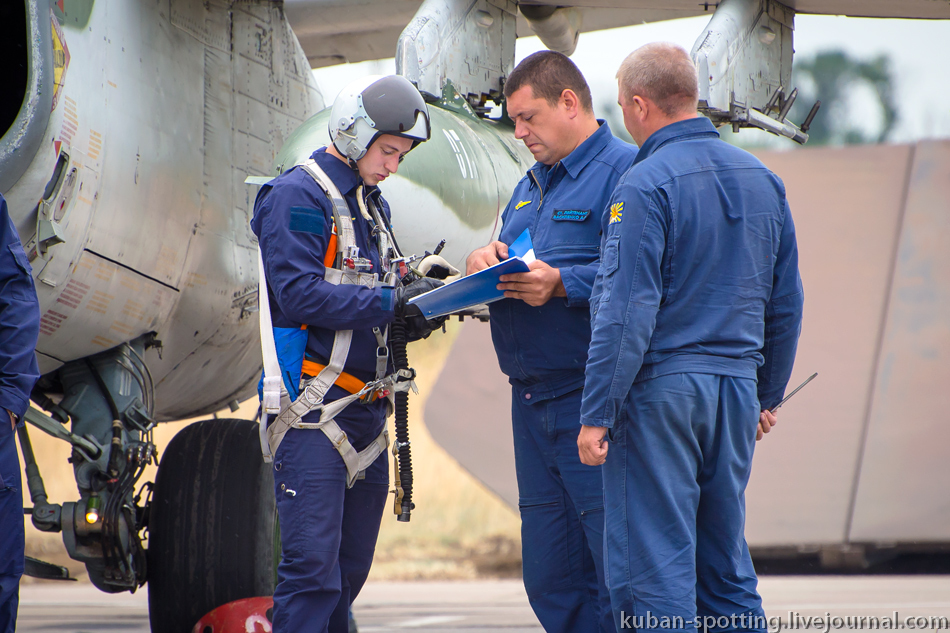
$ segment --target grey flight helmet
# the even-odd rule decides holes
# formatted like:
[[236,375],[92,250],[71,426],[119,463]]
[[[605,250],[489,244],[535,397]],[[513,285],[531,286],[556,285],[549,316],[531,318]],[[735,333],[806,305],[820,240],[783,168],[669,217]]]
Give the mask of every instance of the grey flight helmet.
[[364,156],[371,145],[383,134],[389,134],[413,140],[412,148],[430,138],[431,129],[428,109],[424,100],[415,86],[405,78],[399,75],[381,76],[376,75],[363,78],[346,86],[334,101],[328,126],[330,139],[340,154],[353,161],[357,161]]

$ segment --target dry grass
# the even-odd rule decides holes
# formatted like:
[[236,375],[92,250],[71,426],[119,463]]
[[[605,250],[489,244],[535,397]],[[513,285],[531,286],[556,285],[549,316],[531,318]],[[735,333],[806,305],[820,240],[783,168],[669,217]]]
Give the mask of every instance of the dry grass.
[[[419,395],[410,394],[410,434],[414,475],[414,501],[416,506],[410,523],[398,523],[392,511],[392,496],[383,518],[371,580],[416,579],[460,579],[521,576],[520,521],[518,515],[470,475],[431,438],[423,418],[426,398],[433,388],[447,358],[459,329],[457,322],[449,325],[447,334],[435,333],[427,340],[409,345],[410,364],[417,370]],[[70,448],[31,426],[30,435],[50,500],[56,503],[76,500],[78,496],[69,459]],[[74,577],[85,578],[84,566],[68,558],[60,535],[38,532],[26,516],[27,555],[67,566]],[[160,452],[180,429],[196,419],[160,424],[154,434]],[[236,414],[226,410],[219,413],[219,417],[253,418],[257,408],[256,398],[244,403]],[[152,465],[140,481],[154,480],[156,469]]]
[[397,522],[390,508],[384,515],[371,579],[434,579],[521,576],[520,519],[511,509],[464,470],[431,436],[424,422],[425,403],[440,374],[459,329],[458,322],[449,325],[448,334],[436,333],[426,340],[409,345],[410,364],[417,370],[419,395],[410,394],[410,430],[414,483],[413,497],[416,507],[408,524]]

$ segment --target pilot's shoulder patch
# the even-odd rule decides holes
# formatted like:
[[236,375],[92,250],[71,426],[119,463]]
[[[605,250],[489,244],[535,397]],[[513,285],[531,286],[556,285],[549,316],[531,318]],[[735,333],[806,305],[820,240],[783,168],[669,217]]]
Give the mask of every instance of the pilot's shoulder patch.
[[610,206],[610,215],[609,224],[621,222],[622,218],[622,214],[624,202],[619,202]]
[[591,212],[591,209],[555,209],[553,213],[552,220],[557,221],[570,221],[581,222],[587,219]]
[[529,204],[531,204],[532,200],[525,200],[521,201],[515,206],[515,210],[517,210]]
[[312,207],[294,206],[290,208],[290,230],[296,232],[310,233],[321,236],[324,235],[325,215],[322,209]]

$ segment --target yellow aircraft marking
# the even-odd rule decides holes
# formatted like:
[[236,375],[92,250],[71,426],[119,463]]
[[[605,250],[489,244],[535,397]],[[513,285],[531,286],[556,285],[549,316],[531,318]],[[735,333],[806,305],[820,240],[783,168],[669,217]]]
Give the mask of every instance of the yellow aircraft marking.
[[169,277],[173,277],[175,270],[177,261],[178,251],[168,246],[162,246],[156,262],[155,271],[157,276],[161,275]]
[[143,320],[146,315],[146,310],[145,305],[133,299],[128,299],[125,304],[121,312],[121,314],[129,318],[140,321]]
[[133,278],[128,275],[124,275],[120,280],[120,284],[125,287],[135,292],[138,292],[142,290],[144,283],[138,279]]
[[132,335],[134,331],[132,326],[123,322],[117,320],[112,323],[110,327],[111,330],[114,330],[124,335]]
[[111,348],[115,346],[116,342],[111,339],[99,335],[92,339],[90,343],[106,348]]
[[64,78],[70,57],[68,50],[65,43],[65,37],[57,19],[53,16],[51,23],[53,55],[54,78],[54,91],[51,110],[55,110],[60,92],[64,83]]
[[97,160],[102,148],[102,138],[101,134],[93,130],[90,130],[89,143],[89,157],[94,160]]
[[115,299],[115,296],[96,290],[87,303],[87,308],[92,311],[102,314],[106,313],[111,303],[111,301]]
[[187,274],[185,283],[186,287],[193,288],[199,285],[203,286],[207,285],[208,282],[205,276],[199,273],[194,272]]

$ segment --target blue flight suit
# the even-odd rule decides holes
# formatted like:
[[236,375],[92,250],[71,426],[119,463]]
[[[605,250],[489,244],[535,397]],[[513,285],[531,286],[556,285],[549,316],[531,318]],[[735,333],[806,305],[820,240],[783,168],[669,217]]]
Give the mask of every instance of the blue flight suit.
[[23,572],[25,541],[20,467],[16,447],[16,434],[11,427],[8,411],[21,420],[29,406],[30,394],[39,374],[35,353],[39,330],[39,306],[29,263],[14,225],[9,216],[6,202],[0,194],[0,633],[11,633],[15,630],[18,606],[18,584]]
[[651,135],[613,193],[604,234],[602,262],[592,296],[592,336],[582,408],[582,424],[610,428],[605,480],[607,581],[617,624],[643,629],[696,630],[694,617],[738,616],[724,630],[764,630],[764,620],[752,621],[748,616],[763,616],[756,578],[744,536],[744,492],[749,476],[760,409],[778,404],[790,377],[801,324],[803,300],[794,227],[781,180],[750,154],[721,141],[711,121],[702,117],[672,123]]
[[[363,586],[370,569],[389,484],[387,454],[383,453],[350,489],[346,489],[346,468],[340,455],[322,431],[292,428],[287,432],[274,457],[275,488],[283,552],[274,599],[274,633],[305,631],[348,632],[348,608]],[[260,188],[251,225],[259,239],[267,280],[274,328],[309,327],[305,358],[326,365],[337,330],[354,330],[344,371],[366,383],[375,378],[377,340],[371,328],[384,327],[394,320],[392,288],[331,284],[324,280],[324,262],[333,224],[332,206],[328,197],[305,170],[296,167]],[[372,273],[380,272],[380,255],[368,221],[361,215],[355,195],[361,179],[350,167],[321,148],[311,156],[340,190],[351,212],[359,255],[372,261]],[[370,404],[353,403],[334,418],[357,451],[364,449],[385,427],[386,401],[382,399]],[[389,208],[376,187],[365,187],[364,194],[375,198],[382,213],[389,217]],[[324,397],[327,404],[349,394],[335,384]],[[304,416],[304,422],[318,422],[320,413],[316,411]]]
[[490,305],[492,336],[501,369],[512,384],[512,418],[522,529],[523,579],[530,603],[546,632],[612,631],[609,598],[603,582],[603,487],[600,469],[583,465],[579,460],[576,443],[585,364],[590,337],[589,297],[597,269],[602,215],[611,190],[636,157],[636,148],[614,137],[602,120],[599,129],[565,158],[551,167],[537,162],[519,182],[505,210],[499,240],[509,245],[528,227],[537,258],[560,271],[567,298],[553,298],[538,308],[516,299],[503,299]]

